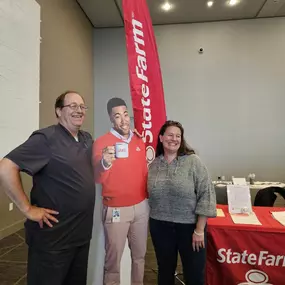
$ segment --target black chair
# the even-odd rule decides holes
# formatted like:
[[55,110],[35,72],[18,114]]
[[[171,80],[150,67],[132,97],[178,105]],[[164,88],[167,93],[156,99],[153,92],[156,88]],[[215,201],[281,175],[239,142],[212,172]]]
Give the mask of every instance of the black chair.
[[275,193],[277,193],[285,199],[285,189],[280,187],[267,187],[267,188],[259,190],[257,194],[256,195],[254,202],[254,206],[271,207],[273,207],[277,197]]

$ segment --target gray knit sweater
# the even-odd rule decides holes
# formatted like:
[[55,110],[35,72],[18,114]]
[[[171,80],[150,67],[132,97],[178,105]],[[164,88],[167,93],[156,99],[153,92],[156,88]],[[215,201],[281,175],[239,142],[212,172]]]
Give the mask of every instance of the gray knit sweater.
[[196,223],[198,214],[209,217],[216,217],[216,200],[215,191],[211,181],[211,179],[206,168],[197,155],[193,154],[189,155],[180,156],[169,164],[167,162],[163,156],[157,157],[149,167],[148,180],[149,201],[150,209],[150,217],[154,219],[179,223]]

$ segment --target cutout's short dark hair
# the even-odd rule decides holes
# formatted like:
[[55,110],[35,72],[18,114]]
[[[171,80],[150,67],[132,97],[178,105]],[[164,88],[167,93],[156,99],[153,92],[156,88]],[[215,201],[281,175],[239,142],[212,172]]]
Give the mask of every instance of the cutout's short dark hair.
[[70,93],[75,93],[82,97],[82,98],[84,102],[84,99],[78,92],[70,90],[69,90],[67,91],[66,91],[57,97],[56,101],[55,102],[55,112],[57,119],[58,117],[58,116],[56,112],[57,107],[58,108],[61,109],[63,108],[66,95]]
[[110,115],[112,111],[112,108],[120,106],[124,106],[128,107],[127,106],[124,100],[120,98],[114,97],[115,98],[111,98],[108,102],[107,105],[107,109],[108,115]]

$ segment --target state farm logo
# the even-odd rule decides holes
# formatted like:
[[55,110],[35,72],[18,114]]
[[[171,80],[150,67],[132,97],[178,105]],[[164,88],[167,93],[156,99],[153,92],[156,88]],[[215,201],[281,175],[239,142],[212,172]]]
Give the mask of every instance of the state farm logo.
[[256,284],[261,285],[274,285],[266,282],[270,281],[269,280],[269,278],[267,274],[262,271],[254,269],[248,271],[245,276],[246,282],[239,283],[236,285],[252,285]]
[[256,265],[261,266],[266,266],[285,267],[285,256],[283,255],[278,255],[276,256],[271,254],[270,255],[268,251],[261,251],[257,254],[253,253],[248,253],[246,249],[242,252],[234,252],[230,249],[220,248],[217,253],[218,255],[217,261],[220,263],[235,264],[246,264],[256,266]]
[[155,151],[153,147],[152,146],[148,146],[146,149],[146,152],[147,162],[150,163],[155,159]]

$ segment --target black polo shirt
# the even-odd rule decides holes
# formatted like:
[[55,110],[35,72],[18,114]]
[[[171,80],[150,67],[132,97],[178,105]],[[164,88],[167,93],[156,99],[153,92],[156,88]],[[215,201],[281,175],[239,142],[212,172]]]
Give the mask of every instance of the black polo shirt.
[[93,176],[92,161],[92,138],[89,133],[82,131],[79,132],[78,137],[79,141],[77,142],[67,129],[58,124],[34,132],[28,140],[8,154],[6,157],[11,160],[20,167],[21,171],[26,172],[33,177],[33,186],[31,192],[31,204],[40,207],[48,208],[60,212],[56,217],[60,223],[51,222],[54,226],[51,228],[44,224],[44,228],[41,229],[38,223],[27,219],[25,224],[26,230],[26,242],[31,246],[48,250],[55,250],[68,248],[82,245],[90,241],[91,237],[93,222],[93,214],[95,198],[95,185]]

